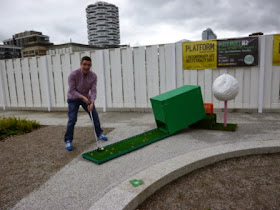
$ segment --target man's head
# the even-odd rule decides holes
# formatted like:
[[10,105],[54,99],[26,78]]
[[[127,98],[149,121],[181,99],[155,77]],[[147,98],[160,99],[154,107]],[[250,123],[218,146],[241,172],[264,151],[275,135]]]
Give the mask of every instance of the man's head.
[[81,64],[80,64],[82,72],[82,73],[86,75],[90,70],[91,66],[92,66],[91,62],[91,58],[87,56],[84,56],[81,60]]

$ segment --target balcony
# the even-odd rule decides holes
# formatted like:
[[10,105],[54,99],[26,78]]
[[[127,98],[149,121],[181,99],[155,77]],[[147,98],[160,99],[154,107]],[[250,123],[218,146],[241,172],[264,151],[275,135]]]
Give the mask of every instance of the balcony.
[[96,31],[98,30],[96,29],[98,29],[96,25],[89,24],[88,26],[88,30],[93,31],[91,30]]
[[107,9],[96,9],[95,12],[97,14],[102,14],[107,13]]
[[88,19],[87,22],[88,24],[92,24],[95,25],[96,23],[96,21],[92,19]]

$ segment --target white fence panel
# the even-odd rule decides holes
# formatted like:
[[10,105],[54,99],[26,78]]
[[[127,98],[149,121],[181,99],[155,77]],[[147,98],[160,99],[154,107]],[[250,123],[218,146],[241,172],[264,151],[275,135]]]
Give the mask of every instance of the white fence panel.
[[3,77],[2,72],[3,74],[3,69],[2,64],[3,66],[3,61],[0,61],[0,109],[1,109],[5,110],[6,108],[6,104],[5,100],[6,102],[5,95],[5,89],[3,81]]
[[[211,83],[213,86],[213,82],[220,76],[220,70],[216,69],[214,70],[212,70],[212,79]],[[212,95],[213,100],[212,101],[214,108],[219,108],[219,101],[213,96]],[[212,89],[211,90],[213,93]]]
[[[258,108],[258,102],[259,88],[258,90],[259,84],[259,68],[257,67],[251,67],[250,78],[250,104],[248,108]],[[239,90],[242,91],[243,91],[243,88]]]
[[76,53],[72,53],[70,54],[71,60],[71,72],[81,67],[80,66],[81,57],[79,52],[74,52]]
[[[103,106],[104,96],[105,98],[104,94],[103,79],[102,77],[104,69],[102,69],[103,67],[103,60],[101,60],[101,56],[104,56],[99,53],[102,53],[102,51],[96,51],[91,53],[91,57],[93,65],[92,66],[92,71],[96,73],[97,77],[97,94],[95,104],[96,107],[101,107]],[[84,55],[80,56],[83,57]]]
[[212,103],[212,82],[213,84],[212,76],[212,72],[216,70],[211,71],[213,70],[209,69],[205,69],[204,74],[205,78],[204,83],[205,84],[204,87],[204,103]]
[[139,48],[134,48],[134,53],[135,81],[135,89],[136,107],[139,108],[147,108],[148,103],[147,92],[147,83],[146,74],[145,51],[145,47],[137,47]]
[[165,93],[167,89],[166,86],[166,70],[165,53],[165,46],[163,45],[159,45],[159,67],[160,83],[159,81],[160,85],[160,94],[164,93],[164,91]]
[[113,98],[112,104],[114,108],[122,108],[123,106],[123,92],[122,81],[122,77],[121,60],[120,49],[113,49],[115,50],[110,50],[111,65],[112,83],[112,100]]
[[280,79],[280,66],[274,66],[273,65],[272,70],[274,74],[275,79],[273,89],[274,87],[273,94],[272,108],[280,108],[280,100],[279,102],[280,96],[280,81],[279,83]]
[[243,68],[240,68],[236,69],[236,74],[235,78],[236,78],[239,84],[239,91],[235,99],[235,108],[242,108],[243,90],[243,74],[244,70]]
[[250,101],[250,92],[251,92],[250,88],[251,84],[250,86],[250,80],[251,72],[249,67],[244,67],[243,82],[243,90],[239,90],[242,91],[243,91],[243,106],[248,107],[249,107]]
[[205,101],[205,84],[204,86],[205,82],[204,80],[205,76],[205,70],[201,70],[197,71],[197,85],[201,87],[202,97],[203,97],[203,101]]
[[127,108],[135,108],[135,96],[134,81],[134,77],[133,58],[133,53],[132,48],[121,49],[122,66],[123,84],[124,103],[124,107]]
[[110,58],[110,54],[109,50],[104,50],[103,53],[104,63],[105,79],[106,79],[105,84],[105,88],[106,92],[105,93],[107,105],[107,107],[111,108],[113,107],[112,102],[112,80],[111,73]]
[[1,91],[1,106],[5,109],[10,106],[9,93],[7,80],[6,71],[6,65],[4,60],[0,60],[0,79],[1,87],[0,85]]
[[71,72],[71,64],[70,55],[68,54],[63,54],[65,55],[61,55],[62,69],[63,86],[64,92],[64,103],[66,107],[67,105],[67,98],[68,86],[69,88],[68,83],[68,78]]
[[46,76],[44,71],[44,67],[41,65],[45,63],[42,63],[42,59],[45,57],[38,57],[36,62],[37,62],[38,67],[39,85],[37,88],[39,88],[40,95],[41,101],[41,107],[48,107],[48,100],[46,86],[46,80],[45,76]]
[[[80,56],[81,58],[85,56],[86,56],[90,57],[91,55],[90,51],[82,51],[84,52],[80,52]],[[92,60],[93,62],[95,61],[93,60]]]
[[63,85],[62,72],[62,68],[60,54],[56,54],[53,58],[52,56],[53,62],[53,66],[54,84],[55,98],[57,108],[58,107],[63,107],[65,106],[64,91]]
[[158,62],[159,64],[158,51],[158,47],[154,45],[155,46],[148,46],[146,49],[147,75],[147,82],[148,100],[148,107],[151,107],[151,104],[149,100],[150,98],[155,96],[159,94],[159,67]]
[[40,71],[39,74],[40,86],[42,103],[42,107],[47,107],[49,112],[51,108],[50,92],[49,81],[48,71],[47,56],[43,56],[39,58],[39,67]]
[[53,58],[54,56],[49,55],[45,56],[47,57],[47,64],[48,72],[49,88],[50,93],[51,105],[52,107],[56,107],[55,93],[54,82],[53,64]]
[[263,107],[266,108],[271,108],[272,96],[272,88],[273,90],[272,83],[272,61],[273,43],[273,37],[271,36],[266,36],[265,39],[265,51],[266,51],[265,56],[265,60],[264,79],[264,94]]
[[28,58],[25,58],[21,60],[22,71],[23,77],[24,90],[25,96],[25,101],[26,107],[34,107],[33,100],[32,90],[31,79],[29,63]]
[[191,82],[191,71],[189,70],[184,70],[183,73],[183,85],[190,85],[191,84],[190,80]]
[[197,85],[198,83],[198,74],[197,70],[190,70],[190,85]]
[[182,43],[180,42],[178,43],[176,43],[175,48],[176,52],[175,50],[175,57],[176,61],[175,59],[176,71],[175,69],[176,73],[176,86],[177,88],[183,86],[184,84],[184,72],[183,68],[182,53]]
[[176,69],[175,62],[175,44],[166,44],[165,47],[165,65],[166,69],[165,70],[166,74],[165,77],[166,91],[168,91],[176,88]]
[[10,99],[11,107],[17,107],[17,102],[18,104],[17,98],[16,87],[14,75],[14,70],[13,66],[12,59],[6,61],[7,70],[8,82],[9,91],[10,95]]
[[20,59],[15,59],[14,61],[13,59],[14,65],[15,77],[16,87],[18,103],[18,107],[25,107],[25,101],[23,84],[22,77],[21,61]]
[[33,97],[33,101],[34,107],[41,107],[41,99],[40,88],[39,77],[38,68],[37,57],[33,57],[28,59],[30,67],[31,83]]
[[275,108],[279,107],[279,87],[280,73],[278,69],[277,71],[277,67],[272,67],[272,95],[271,108]]

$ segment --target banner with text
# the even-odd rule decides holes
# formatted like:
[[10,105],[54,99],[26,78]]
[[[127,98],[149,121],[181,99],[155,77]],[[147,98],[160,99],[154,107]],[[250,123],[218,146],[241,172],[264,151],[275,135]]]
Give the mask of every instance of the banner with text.
[[233,39],[223,40],[212,40],[192,42],[186,42],[182,44],[183,56],[183,66],[185,70],[204,69],[212,69],[224,67],[249,66],[253,66],[258,65],[258,37],[248,37],[246,38]]
[[236,39],[222,40],[218,40],[218,45],[217,49],[218,51],[217,55],[218,61],[217,60],[218,67],[232,67],[239,66],[237,67],[244,66],[253,66],[258,65],[258,37],[249,37],[245,38]]
[[280,34],[276,34],[278,35],[274,35],[273,50],[273,65],[280,65]]
[[182,50],[183,48],[183,63],[184,69],[189,69],[187,70],[195,69],[216,68],[217,68],[217,41],[215,40],[213,41],[207,41],[187,42],[183,43]]

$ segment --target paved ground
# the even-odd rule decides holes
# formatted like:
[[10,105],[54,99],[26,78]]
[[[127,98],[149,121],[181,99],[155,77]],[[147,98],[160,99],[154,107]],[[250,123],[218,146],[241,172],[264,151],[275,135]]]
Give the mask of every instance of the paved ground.
[[[167,183],[184,174],[210,163],[231,157],[267,152],[280,152],[280,142],[280,113],[228,113],[228,123],[236,123],[240,126],[236,132],[226,132],[185,129],[175,135],[123,156],[117,158],[101,165],[96,164],[84,159],[80,156],[68,164],[37,190],[28,195],[17,204],[13,209],[126,209],[133,209],[149,195]],[[152,113],[110,112],[100,113],[101,122],[103,127],[112,127],[116,128],[108,136],[110,141],[101,144],[106,145],[143,132],[156,127]],[[50,125],[67,125],[66,112],[43,112],[21,111],[1,111],[0,115],[26,117],[31,120],[38,120],[41,124]],[[90,126],[89,117],[82,112],[79,115],[77,126]],[[144,180],[144,185],[134,188],[130,185],[128,181],[135,178]],[[218,113],[218,122],[222,122],[223,113]]]

